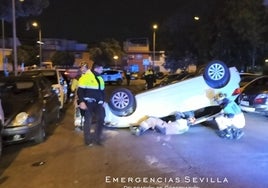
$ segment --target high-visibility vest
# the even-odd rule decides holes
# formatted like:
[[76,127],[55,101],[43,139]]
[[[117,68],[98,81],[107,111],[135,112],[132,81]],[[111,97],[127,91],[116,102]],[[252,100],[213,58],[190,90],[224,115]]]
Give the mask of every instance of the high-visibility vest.
[[88,89],[104,90],[105,86],[105,83],[102,77],[100,76],[95,76],[91,71],[87,71],[86,73],[81,76],[78,82],[78,87]]

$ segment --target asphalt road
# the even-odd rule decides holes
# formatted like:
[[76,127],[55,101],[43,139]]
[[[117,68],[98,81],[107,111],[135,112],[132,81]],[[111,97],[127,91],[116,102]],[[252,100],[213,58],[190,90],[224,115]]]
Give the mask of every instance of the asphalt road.
[[[57,124],[50,125],[49,136],[44,143],[36,145],[31,142],[4,147],[2,157],[0,161],[0,188],[15,188],[19,187],[28,188],[108,188],[173,188],[185,187],[206,188],[253,188],[268,187],[268,130],[267,117],[254,114],[245,114],[247,124],[244,130],[246,135],[239,141],[220,139],[215,132],[215,126],[213,122],[192,127],[185,133],[181,135],[162,135],[153,131],[139,137],[132,135],[128,129],[105,129],[104,134],[106,139],[103,146],[88,147],[84,145],[82,133],[74,131],[73,120],[73,109],[70,103],[61,121]],[[108,88],[113,90],[114,85]]]

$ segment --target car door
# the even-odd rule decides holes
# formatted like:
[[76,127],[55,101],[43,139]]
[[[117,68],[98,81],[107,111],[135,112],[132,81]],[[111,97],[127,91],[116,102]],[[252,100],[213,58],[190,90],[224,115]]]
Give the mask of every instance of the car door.
[[44,115],[46,123],[51,122],[56,119],[59,118],[59,114],[60,102],[59,102],[57,94],[53,90],[51,87],[50,82],[44,78],[41,78],[39,83],[39,87],[41,88],[43,96],[42,95],[44,102],[44,107],[43,107],[45,112]]

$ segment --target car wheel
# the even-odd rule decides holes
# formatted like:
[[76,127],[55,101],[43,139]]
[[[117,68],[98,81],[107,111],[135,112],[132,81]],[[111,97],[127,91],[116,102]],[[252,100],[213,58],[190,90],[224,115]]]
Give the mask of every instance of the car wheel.
[[45,127],[45,123],[43,119],[39,127],[38,126],[38,130],[34,138],[35,143],[40,143],[44,142],[46,136]]
[[211,61],[206,67],[204,71],[203,76],[206,82],[210,87],[215,88],[220,88],[226,86],[230,79],[230,72],[228,67],[223,62],[218,60],[213,60],[215,61]]
[[108,104],[112,112],[113,113],[118,116],[127,116],[131,114],[135,111],[136,107],[136,103],[135,98],[131,91],[127,89],[123,88],[113,91],[112,93]]

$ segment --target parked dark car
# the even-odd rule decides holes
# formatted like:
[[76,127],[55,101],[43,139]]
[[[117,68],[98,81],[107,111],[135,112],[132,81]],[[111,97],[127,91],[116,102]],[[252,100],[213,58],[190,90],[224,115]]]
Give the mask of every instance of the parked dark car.
[[4,144],[8,144],[31,140],[33,140],[37,143],[41,143],[45,140],[46,134],[47,125],[58,120],[60,116],[60,103],[57,95],[55,91],[53,91],[51,83],[44,77],[40,75],[36,76],[29,76],[13,76],[5,77],[1,78],[0,83],[0,98],[1,98],[4,117],[4,120],[2,136]]
[[64,69],[32,69],[34,70],[29,70],[22,72],[21,71],[21,75],[29,75],[33,76],[36,75],[41,74],[45,77],[51,82],[52,86],[52,87],[58,95],[58,100],[59,100],[61,105],[60,108],[63,109],[64,105],[67,101],[68,95],[67,97],[68,85],[66,81],[63,76],[63,75],[65,71]]
[[268,116],[268,76],[259,76],[253,80],[242,87],[240,96],[238,98],[238,103],[243,111],[248,112],[260,113],[265,115]]
[[241,79],[240,83],[240,87],[243,87],[244,86],[253,80],[259,77],[260,76],[261,76],[260,74],[248,73],[240,73],[240,77]]
[[[166,77],[167,75],[162,72],[155,72],[155,78],[158,79],[162,79]],[[141,76],[141,79],[145,79],[145,72],[143,72]]]

